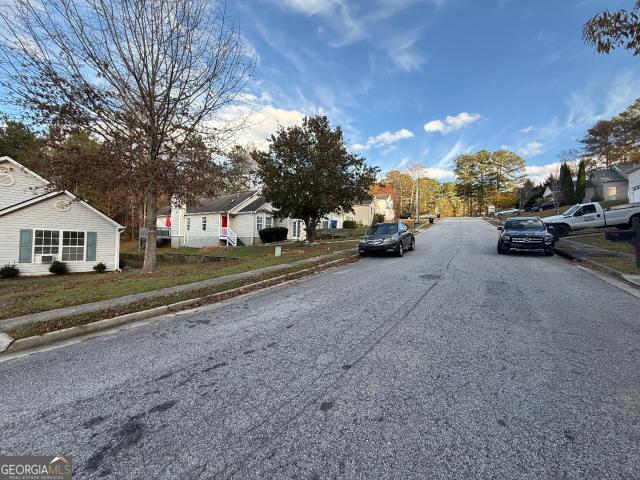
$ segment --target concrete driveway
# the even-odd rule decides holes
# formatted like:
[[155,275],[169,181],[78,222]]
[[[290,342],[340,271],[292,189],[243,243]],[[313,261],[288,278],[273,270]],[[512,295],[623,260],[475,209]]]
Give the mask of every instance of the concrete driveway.
[[77,478],[182,478],[293,479],[530,478],[640,478],[640,300],[557,258],[527,255],[497,256],[495,228],[478,219],[449,219],[417,237],[417,251],[400,258],[367,258],[341,269],[136,328],[0,364],[0,452],[7,454],[71,454]]

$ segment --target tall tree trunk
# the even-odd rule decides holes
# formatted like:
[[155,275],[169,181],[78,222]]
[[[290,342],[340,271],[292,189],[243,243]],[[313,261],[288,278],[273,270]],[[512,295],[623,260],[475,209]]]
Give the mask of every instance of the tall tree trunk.
[[306,241],[310,243],[314,242],[316,238],[316,234],[317,220],[309,218],[302,219],[304,220],[306,231]]
[[146,208],[146,216],[145,220],[146,234],[146,238],[144,258],[142,273],[150,273],[156,270],[157,262],[157,251],[156,240],[157,234],[156,227],[157,205],[157,192],[154,185],[150,184],[145,192]]

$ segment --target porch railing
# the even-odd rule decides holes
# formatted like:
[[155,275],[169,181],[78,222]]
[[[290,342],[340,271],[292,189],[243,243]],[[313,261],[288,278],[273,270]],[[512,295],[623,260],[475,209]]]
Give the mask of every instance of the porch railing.
[[[170,239],[171,237],[171,228],[165,227],[157,227],[156,230],[156,237],[159,239]],[[139,229],[139,238],[146,238],[147,230],[145,227]]]
[[235,231],[230,227],[222,227],[221,230],[221,237],[222,239],[226,239],[227,243],[227,245],[232,244],[230,245],[236,246],[237,244],[237,235]]

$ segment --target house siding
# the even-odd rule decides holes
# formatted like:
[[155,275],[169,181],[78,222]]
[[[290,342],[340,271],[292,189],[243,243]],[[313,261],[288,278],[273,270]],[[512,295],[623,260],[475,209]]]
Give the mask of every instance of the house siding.
[[351,216],[359,225],[370,225],[372,221],[373,217],[373,204],[369,204],[365,205],[353,205],[354,214],[349,213],[345,214],[345,218],[349,220]]
[[260,213],[256,214],[252,213],[243,213],[235,216],[232,220],[232,227],[236,233],[238,238],[247,245],[254,244],[260,244],[261,242],[256,227],[256,217],[259,215],[263,216],[263,225],[265,225],[265,219],[264,221],[265,213]]
[[[211,246],[217,246],[220,242],[220,214],[202,214],[196,213],[185,215],[185,245],[189,247],[201,248]],[[207,217],[207,222],[206,230],[202,230],[202,217]],[[191,218],[190,230],[186,231],[186,218]]]
[[0,162],[0,173],[8,173],[13,179],[13,184],[9,186],[0,185],[0,209],[16,204],[47,192],[45,183],[22,168],[4,160]]
[[[96,232],[97,236],[95,261],[71,261],[65,262],[69,272],[83,272],[92,271],[93,267],[100,262],[104,263],[108,270],[114,270],[118,268],[119,242],[119,234],[118,227],[101,216],[79,201],[71,202],[70,209],[64,213],[55,208],[55,203],[61,199],[72,199],[64,195],[57,195],[51,198],[7,214],[0,217],[0,265],[15,264],[21,275],[31,275],[48,274],[49,264],[19,262],[20,238],[20,230],[35,229]],[[87,238],[85,234],[85,259]]]
[[[611,200],[628,200],[628,181],[613,181],[604,183],[600,187],[599,196],[606,201]],[[611,190],[615,188],[615,194]]]
[[628,177],[628,197],[630,203],[640,203],[640,168],[630,173]]

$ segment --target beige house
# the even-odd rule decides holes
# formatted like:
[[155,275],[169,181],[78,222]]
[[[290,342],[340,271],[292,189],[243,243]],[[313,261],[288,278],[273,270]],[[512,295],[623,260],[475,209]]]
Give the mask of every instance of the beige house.
[[119,266],[119,251],[120,235],[124,227],[69,191],[54,191],[48,181],[9,157],[0,157],[0,266],[15,265],[21,275],[34,275],[49,274],[49,266],[54,261],[63,261],[70,272],[89,272],[97,263],[104,263],[108,270],[117,270]]
[[353,212],[346,213],[343,218],[346,220],[353,220],[362,225],[370,225],[373,223],[375,215],[381,215],[384,217],[384,221],[392,221],[395,217],[395,213],[392,196],[388,195],[377,195],[366,201],[355,204],[352,206]]

